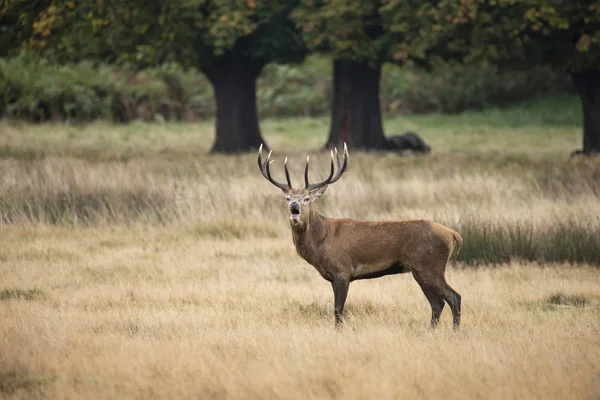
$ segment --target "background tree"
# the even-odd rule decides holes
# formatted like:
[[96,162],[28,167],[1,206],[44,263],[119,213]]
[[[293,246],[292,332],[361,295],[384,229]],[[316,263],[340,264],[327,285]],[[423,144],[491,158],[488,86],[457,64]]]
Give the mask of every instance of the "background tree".
[[[324,1],[302,0],[292,16],[300,28],[305,42],[310,50],[330,55],[333,59],[333,93],[331,103],[331,122],[329,134],[325,147],[339,146],[343,142],[362,149],[385,149],[389,146],[384,134],[381,115],[379,94],[381,71],[384,63],[393,63],[401,65],[410,60],[420,67],[428,68],[427,59],[439,49],[424,47],[414,47],[405,40],[421,31],[421,26],[414,20],[413,15],[425,2],[421,0],[401,1],[390,5],[388,0],[375,1],[359,0],[338,0]],[[401,52],[393,46],[397,43],[405,43]],[[418,41],[417,46],[425,44]]]
[[140,68],[167,62],[176,62],[182,66],[199,68],[207,77],[213,86],[217,106],[216,137],[211,152],[240,152],[257,148],[263,141],[258,124],[256,100],[256,80],[265,65],[271,62],[298,62],[306,55],[301,39],[288,15],[296,4],[293,0],[274,3],[264,0],[179,0],[167,2],[151,1],[82,0],[77,2],[61,0],[31,2],[23,0],[8,0],[0,8],[0,38],[6,47],[14,50],[24,46],[58,62],[92,60],[110,63],[127,63]]
[[306,0],[293,12],[293,18],[301,29],[305,41],[311,50],[327,54],[333,58],[333,87],[331,103],[331,123],[328,138],[325,147],[339,146],[345,141],[349,146],[365,149],[382,149],[386,146],[381,116],[379,90],[382,63],[387,59],[386,43],[391,39],[382,28],[378,2],[369,1],[335,0],[325,2]]
[[[503,67],[529,69],[538,65],[550,65],[569,73],[582,101],[584,133],[582,154],[600,153],[600,4],[595,0],[440,0],[436,1],[422,1],[415,10],[413,22],[422,27],[418,30],[406,30],[406,41],[394,43],[392,50],[396,57],[402,58],[410,51],[413,56],[417,48],[424,56],[435,54],[446,59],[458,59],[466,63],[492,63]],[[402,15],[408,4],[402,0],[386,0],[386,28],[392,30],[405,22]]]

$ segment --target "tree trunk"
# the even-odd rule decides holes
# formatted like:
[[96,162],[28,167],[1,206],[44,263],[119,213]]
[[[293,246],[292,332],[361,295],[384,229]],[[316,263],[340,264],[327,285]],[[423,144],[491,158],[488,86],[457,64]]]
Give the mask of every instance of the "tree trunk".
[[331,103],[331,122],[329,136],[325,148],[336,146],[341,147],[345,141],[349,147],[359,148],[363,150],[383,150],[387,146],[383,131],[379,95],[379,86],[381,71],[380,65],[374,68],[367,63],[348,60],[333,60],[333,91]]
[[581,100],[583,112],[583,149],[575,152],[575,154],[591,154],[600,153],[600,70],[589,70],[579,73],[571,73],[573,82],[579,94]]
[[213,86],[216,102],[216,137],[210,153],[237,153],[255,150],[265,141],[261,136],[258,122],[256,96],[256,81],[266,62],[234,54],[227,54],[216,59],[211,66],[202,69]]

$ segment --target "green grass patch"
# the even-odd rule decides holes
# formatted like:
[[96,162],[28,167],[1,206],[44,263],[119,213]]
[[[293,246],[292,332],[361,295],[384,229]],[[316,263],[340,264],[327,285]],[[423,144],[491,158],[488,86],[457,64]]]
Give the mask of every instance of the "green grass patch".
[[585,296],[581,295],[569,295],[561,293],[557,293],[552,295],[547,299],[545,301],[549,306],[554,307],[565,307],[582,308],[587,306],[591,303]]
[[522,304],[524,307],[533,311],[538,310],[546,312],[589,307],[592,304],[589,298],[580,294],[566,294],[561,292],[557,292],[544,299]]
[[7,373],[0,373],[0,393],[11,395],[20,390],[34,391],[37,387],[56,381],[59,377],[56,375],[27,375],[19,374],[16,372],[12,371]]
[[45,293],[39,289],[35,288],[31,289],[8,288],[0,290],[0,301],[17,300],[23,300],[32,301],[41,299],[45,298]]
[[[433,149],[433,156],[450,154],[454,157],[464,155],[480,160],[493,159],[500,163],[513,163],[528,164],[540,158],[546,158],[552,161],[567,159],[571,151],[581,146],[581,104],[574,95],[518,103],[506,108],[489,108],[482,111],[472,111],[454,115],[439,114],[391,116],[383,120],[387,135],[399,134],[409,130],[417,132]],[[4,120],[0,124],[3,135],[0,145],[0,157],[28,161],[38,160],[50,157],[72,157],[93,162],[115,161],[125,163],[132,160],[147,159],[176,161],[197,159],[199,155],[208,153],[214,137],[214,121],[208,120],[191,124],[172,122],[161,124],[138,122],[122,125],[99,122],[78,125],[61,123],[27,124],[18,121]],[[284,151],[288,154],[313,152],[323,146],[327,138],[329,127],[329,118],[274,118],[261,120],[261,130],[266,141],[276,154]],[[427,162],[430,156],[411,159]]]

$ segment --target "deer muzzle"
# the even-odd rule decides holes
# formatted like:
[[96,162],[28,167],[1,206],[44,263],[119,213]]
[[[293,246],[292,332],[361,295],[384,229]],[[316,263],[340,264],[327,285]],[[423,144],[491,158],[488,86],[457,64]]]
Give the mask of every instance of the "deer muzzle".
[[296,220],[299,219],[300,215],[300,204],[297,202],[292,202],[290,205],[290,217],[292,220]]

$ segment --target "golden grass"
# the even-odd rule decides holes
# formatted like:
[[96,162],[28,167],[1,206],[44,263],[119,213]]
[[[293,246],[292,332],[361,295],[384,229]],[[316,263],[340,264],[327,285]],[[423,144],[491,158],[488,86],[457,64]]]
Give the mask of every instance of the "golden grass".
[[[600,270],[597,265],[529,262],[518,259],[552,246],[565,247],[565,260],[580,261],[568,251],[585,251],[591,261],[599,245],[593,240],[600,233],[600,165],[598,159],[570,160],[565,149],[577,147],[577,127],[466,128],[457,120],[453,126],[432,124],[424,128],[436,150],[432,156],[401,158],[389,155],[351,153],[350,171],[315,205],[325,216],[373,219],[428,218],[450,225],[467,237],[462,255],[448,267],[447,278],[463,299],[463,327],[453,333],[449,308],[444,311],[439,329],[429,330],[430,306],[410,275],[402,275],[352,283],[347,305],[345,330],[336,333],[333,328],[333,301],[330,285],[294,253],[282,194],[259,175],[254,154],[233,157],[205,156],[211,133],[207,124],[132,125],[121,127],[99,124],[84,126],[0,124],[0,325],[0,397],[25,398],[480,398],[598,399],[600,392]],[[305,151],[323,144],[324,120],[274,121],[265,122],[266,138],[275,150],[274,174],[282,180],[281,161],[289,154],[293,182],[300,183]],[[486,264],[501,254],[491,247],[522,228],[533,232],[504,249],[510,262],[501,266]],[[315,180],[325,175],[327,161],[325,153],[311,156]],[[406,128],[419,119],[397,119],[387,123]],[[480,267],[467,267],[463,262],[470,251]],[[476,237],[478,227],[491,229]]]
[[[415,281],[408,274],[352,283],[344,332],[333,331],[332,293],[329,285],[296,256],[289,238],[219,239],[173,228],[56,228],[5,227],[2,232],[0,273],[3,287],[37,292],[37,296],[0,299],[0,395],[18,398],[146,398],[150,397],[271,398],[540,398],[596,398],[600,393],[600,283],[598,270],[582,266],[517,264],[495,268],[464,269],[457,265],[449,267],[448,280],[463,296],[463,328],[453,333],[449,310],[444,311],[440,327],[435,332],[428,328],[430,309]],[[555,300],[557,295],[586,299],[572,304]]]

